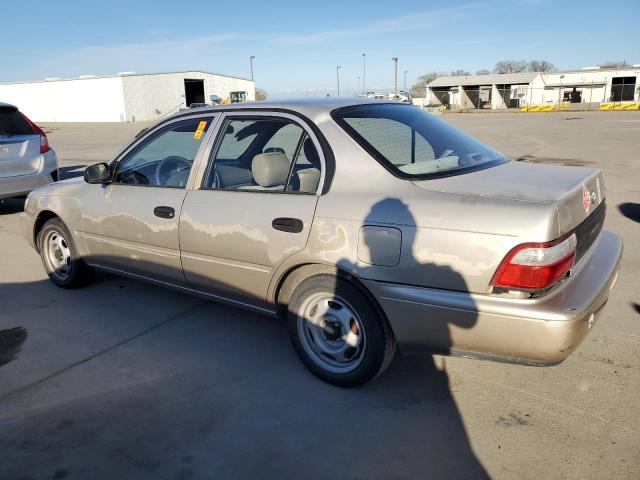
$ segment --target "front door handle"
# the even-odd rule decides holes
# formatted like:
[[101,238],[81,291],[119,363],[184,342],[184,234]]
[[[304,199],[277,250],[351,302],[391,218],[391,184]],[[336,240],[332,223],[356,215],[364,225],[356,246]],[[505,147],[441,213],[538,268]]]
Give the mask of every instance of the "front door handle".
[[272,222],[272,226],[274,229],[290,233],[300,233],[303,229],[303,223],[300,219],[284,217],[275,218]]
[[158,206],[154,208],[154,215],[158,217],[163,218],[171,219],[175,217],[175,212],[174,208],[167,206]]

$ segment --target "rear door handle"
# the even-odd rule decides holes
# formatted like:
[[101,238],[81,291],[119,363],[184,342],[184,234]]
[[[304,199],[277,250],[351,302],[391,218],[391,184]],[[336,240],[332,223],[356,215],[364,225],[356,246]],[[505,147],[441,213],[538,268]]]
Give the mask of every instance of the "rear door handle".
[[158,217],[163,218],[171,219],[175,217],[175,212],[174,208],[167,206],[158,206],[154,208],[154,215]]
[[274,229],[290,233],[300,233],[303,229],[303,223],[300,219],[284,217],[275,218],[272,222],[272,226]]

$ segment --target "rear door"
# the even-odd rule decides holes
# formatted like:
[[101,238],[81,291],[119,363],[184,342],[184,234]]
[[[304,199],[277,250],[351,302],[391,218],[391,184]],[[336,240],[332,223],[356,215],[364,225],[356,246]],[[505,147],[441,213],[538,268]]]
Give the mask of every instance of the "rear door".
[[15,107],[0,105],[0,177],[12,177],[32,174],[37,172],[43,159],[40,150],[40,135],[36,134],[31,126]]
[[318,142],[304,124],[291,115],[262,113],[258,115],[229,112],[220,120],[216,138],[211,138],[212,146],[209,161],[195,181],[194,189],[187,192],[180,221],[180,244],[182,264],[186,280],[193,288],[234,301],[262,308],[266,306],[266,292],[274,271],[285,258],[304,248],[307,242],[321,185],[322,162]]

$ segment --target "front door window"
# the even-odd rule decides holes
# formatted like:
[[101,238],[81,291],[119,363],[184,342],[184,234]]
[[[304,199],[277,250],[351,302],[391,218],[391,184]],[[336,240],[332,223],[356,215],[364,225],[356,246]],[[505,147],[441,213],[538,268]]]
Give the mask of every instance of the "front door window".
[[149,137],[143,141],[119,163],[113,183],[140,185],[171,188],[185,188],[186,183],[193,163],[205,133],[211,124],[211,118],[201,118],[188,120],[167,126]]

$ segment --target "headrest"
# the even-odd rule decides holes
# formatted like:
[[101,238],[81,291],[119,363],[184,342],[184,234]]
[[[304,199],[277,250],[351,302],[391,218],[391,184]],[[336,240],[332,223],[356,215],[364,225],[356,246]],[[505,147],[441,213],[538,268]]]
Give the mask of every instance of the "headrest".
[[252,164],[252,173],[254,181],[259,185],[264,187],[268,187],[285,184],[289,173],[290,163],[286,155],[283,152],[260,153],[253,157]]
[[311,167],[313,168],[303,169],[298,171],[295,178],[298,184],[297,191],[301,192],[310,193],[315,193],[318,187],[320,179],[321,173],[319,169]]
[[320,160],[319,156],[311,138],[307,137],[303,144],[303,148],[306,159],[310,162],[312,166],[319,169],[321,167]]

